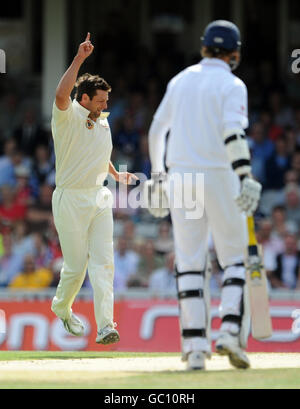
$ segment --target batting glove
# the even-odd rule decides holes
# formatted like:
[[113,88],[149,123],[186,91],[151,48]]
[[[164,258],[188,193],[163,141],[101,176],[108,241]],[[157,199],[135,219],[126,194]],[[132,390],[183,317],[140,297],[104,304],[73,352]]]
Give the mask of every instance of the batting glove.
[[257,209],[258,203],[260,199],[261,194],[262,186],[261,184],[250,177],[246,175],[241,183],[241,191],[239,196],[235,199],[238,206],[241,212],[245,212],[248,215],[252,215],[255,211]]
[[144,183],[144,200],[145,204],[149,211],[153,216],[157,218],[161,218],[165,217],[169,215],[169,204],[167,195],[166,191],[167,179],[167,175],[164,173],[157,174],[152,174],[152,178]]

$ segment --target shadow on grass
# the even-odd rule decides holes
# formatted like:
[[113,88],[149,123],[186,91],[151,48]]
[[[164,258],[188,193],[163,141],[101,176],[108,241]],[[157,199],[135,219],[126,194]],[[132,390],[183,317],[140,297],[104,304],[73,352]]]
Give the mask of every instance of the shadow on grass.
[[[135,352],[137,353],[118,351],[105,351],[100,351],[0,351],[0,361],[21,360],[67,360],[96,359],[113,359],[126,358],[149,357],[155,357],[164,355],[159,353],[143,353]],[[169,356],[173,354],[165,354]]]

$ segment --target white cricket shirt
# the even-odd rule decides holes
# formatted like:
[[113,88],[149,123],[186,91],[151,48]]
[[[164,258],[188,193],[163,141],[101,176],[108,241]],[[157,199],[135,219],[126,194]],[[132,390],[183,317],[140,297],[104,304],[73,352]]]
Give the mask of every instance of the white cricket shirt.
[[74,99],[65,111],[59,110],[54,101],[52,115],[52,130],[56,160],[56,186],[60,188],[85,189],[95,187],[103,183],[107,175],[112,151],[112,141],[110,129],[107,119],[107,113],[102,113],[95,123],[87,116],[91,113]]
[[[164,131],[170,131],[168,140],[166,160],[167,167],[220,168],[231,168],[224,144],[224,133],[233,129],[238,129],[242,130],[248,127],[248,118],[247,89],[242,80],[233,75],[228,64],[218,58],[204,58],[200,63],[187,68],[174,77],[169,83],[164,97],[155,113],[153,122],[160,126]],[[161,165],[156,157],[155,150],[159,151],[159,144],[152,143],[155,136],[150,133],[149,139],[152,168],[161,171]]]

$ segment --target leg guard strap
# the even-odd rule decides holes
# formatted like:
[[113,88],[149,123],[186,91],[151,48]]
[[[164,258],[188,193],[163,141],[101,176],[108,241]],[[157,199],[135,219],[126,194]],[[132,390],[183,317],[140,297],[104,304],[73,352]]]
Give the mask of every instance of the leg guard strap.
[[189,298],[193,298],[198,297],[203,298],[203,291],[202,289],[198,289],[196,290],[189,290],[178,292],[178,298],[179,300]]
[[242,316],[231,315],[227,314],[229,315],[225,315],[222,319],[223,324],[225,322],[235,323],[239,325],[240,327],[241,325]]
[[176,276],[177,278],[182,276],[185,275],[198,275],[203,276],[205,275],[205,271],[190,271],[182,272],[178,272],[177,268],[176,271]]
[[182,332],[182,337],[186,338],[197,337],[206,337],[206,330],[204,329],[183,329]]
[[231,285],[243,287],[245,283],[245,280],[238,278],[228,278],[223,282],[222,287],[231,286]]

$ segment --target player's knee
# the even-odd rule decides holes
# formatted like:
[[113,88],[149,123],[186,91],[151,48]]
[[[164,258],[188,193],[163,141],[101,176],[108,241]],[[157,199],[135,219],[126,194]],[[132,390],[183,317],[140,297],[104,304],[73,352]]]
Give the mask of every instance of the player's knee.
[[61,271],[61,274],[67,277],[67,276],[76,278],[78,275],[78,277],[82,275],[86,268],[86,263],[78,263],[75,261],[76,262],[68,263],[65,262]]
[[223,283],[227,280],[230,279],[234,278],[236,279],[245,280],[245,268],[244,263],[241,262],[241,263],[234,264],[226,267],[224,268]]

